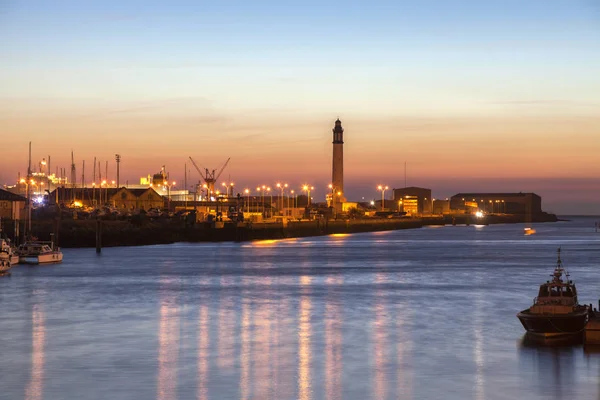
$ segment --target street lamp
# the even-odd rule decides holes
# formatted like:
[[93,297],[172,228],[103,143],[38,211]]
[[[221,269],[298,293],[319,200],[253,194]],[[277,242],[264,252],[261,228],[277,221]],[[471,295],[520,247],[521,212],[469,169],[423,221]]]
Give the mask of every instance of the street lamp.
[[307,206],[310,206],[311,200],[310,194],[311,190],[314,190],[314,187],[306,184],[303,186],[303,190],[307,192],[307,196],[308,198],[307,202]]
[[272,218],[272,197],[271,188],[269,187],[266,188],[267,191],[270,195],[270,203],[269,214],[269,218]]
[[[223,182],[222,185],[226,190],[226,196],[233,196],[234,183],[233,182],[227,183]],[[230,187],[231,189],[231,194],[230,191]]]
[[385,191],[389,189],[389,187],[387,186],[380,185],[376,188],[382,193],[382,202],[381,211],[384,211],[384,195]]
[[[264,184],[262,187],[257,187],[257,191],[258,191],[261,197],[261,214],[264,218],[264,210],[265,212],[264,203],[264,191],[266,188]],[[257,206],[257,210],[258,212],[258,208]]]
[[293,196],[294,194],[294,200],[293,205],[294,203],[294,208],[297,208],[297,195],[296,197],[295,192],[293,189],[290,191]]
[[246,212],[249,212],[249,193],[250,193],[249,189],[246,188],[244,191],[246,198]]
[[281,209],[281,215],[283,215],[284,202],[283,197],[284,188],[287,188],[289,184],[285,183],[286,184],[277,183],[276,186],[280,189],[281,193],[280,197]]

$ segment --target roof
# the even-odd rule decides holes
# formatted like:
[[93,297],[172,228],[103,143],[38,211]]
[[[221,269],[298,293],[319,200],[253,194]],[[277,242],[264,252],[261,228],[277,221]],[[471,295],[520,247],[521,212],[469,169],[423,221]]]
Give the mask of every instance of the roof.
[[5,190],[4,189],[0,189],[0,200],[5,201],[20,201],[24,202],[28,200],[24,197]]
[[530,195],[540,197],[540,196],[534,193],[530,192],[520,192],[516,193],[459,193],[451,197],[524,197],[528,195]]
[[[94,197],[99,198],[100,194],[100,188],[81,188],[59,187],[50,193],[50,197],[56,198],[56,192],[58,189],[58,202],[72,199],[73,193],[79,198],[91,199]],[[135,197],[139,197],[150,189],[156,193],[154,189],[150,187],[144,189],[139,188],[131,189],[124,187],[119,188],[102,188],[102,196],[105,197],[108,193],[108,199],[123,189],[132,193]]]
[[432,190],[428,188],[424,188],[411,186],[412,187],[407,187],[397,188],[391,189],[395,191],[412,190],[426,191],[430,191]]

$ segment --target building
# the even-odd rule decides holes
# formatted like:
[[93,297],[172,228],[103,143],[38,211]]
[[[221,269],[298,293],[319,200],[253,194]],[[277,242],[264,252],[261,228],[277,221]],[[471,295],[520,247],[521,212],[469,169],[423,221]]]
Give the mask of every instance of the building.
[[336,208],[336,211],[341,212],[343,209],[343,203],[346,201],[344,189],[343,168],[343,136],[344,130],[339,119],[336,119],[333,131],[333,143],[332,170],[332,176],[331,193],[327,195],[327,201],[328,205]]
[[159,208],[164,208],[164,200],[162,196],[155,191],[152,187],[139,189],[132,189],[124,187],[118,188],[68,188],[60,187],[49,193],[48,204],[59,204],[92,207],[103,205],[108,205],[119,209],[128,210]]
[[520,193],[459,193],[451,197],[450,202],[450,208],[457,211],[472,212],[480,210],[487,213],[525,214],[542,214],[541,197],[534,193]]
[[4,219],[17,220],[26,218],[25,208],[27,200],[25,197],[18,195],[2,189],[0,189],[0,219]]
[[441,215],[450,213],[450,200],[448,199],[443,200],[441,199],[434,199],[433,202],[433,210],[432,210],[434,215]]
[[404,187],[406,188],[392,189],[393,197],[393,205],[387,206],[392,210],[396,209],[399,211],[403,211],[410,215],[423,215],[432,213],[433,201],[431,189],[415,187]]

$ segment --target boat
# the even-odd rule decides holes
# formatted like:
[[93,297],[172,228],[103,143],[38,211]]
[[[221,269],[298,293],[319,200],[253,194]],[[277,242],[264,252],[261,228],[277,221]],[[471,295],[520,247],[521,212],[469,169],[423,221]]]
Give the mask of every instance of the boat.
[[19,256],[19,262],[27,264],[45,264],[58,263],[62,262],[63,255],[59,248],[54,246],[54,242],[36,241],[28,241],[18,247],[17,252]]
[[19,255],[15,254],[9,240],[0,238],[0,274],[1,274],[7,271],[13,266],[19,262]]
[[[531,307],[518,313],[518,318],[528,334],[542,338],[549,338],[579,335],[583,332],[590,313],[588,306],[579,304],[575,285],[563,267],[559,247],[557,263],[551,280],[539,286],[539,292]],[[566,279],[563,282],[563,274]]]

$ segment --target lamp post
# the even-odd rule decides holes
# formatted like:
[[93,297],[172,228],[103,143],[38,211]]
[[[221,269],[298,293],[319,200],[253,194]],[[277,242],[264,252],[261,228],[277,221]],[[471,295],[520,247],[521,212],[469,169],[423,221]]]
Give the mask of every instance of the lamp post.
[[295,195],[295,191],[293,189],[290,191],[293,196],[294,194],[294,200],[293,202],[294,208],[297,208],[297,200],[296,202],[297,196]]
[[[261,200],[261,214],[264,218],[264,190],[267,188],[263,185],[262,187],[257,187],[257,191],[259,192]],[[258,205],[257,207],[257,212],[258,210]]]
[[385,191],[389,189],[389,187],[387,186],[380,185],[376,188],[382,193],[382,202],[381,211],[384,211],[385,206],[384,205],[384,195]]
[[[226,197],[233,196],[234,183],[233,182],[227,183],[223,182],[222,185],[226,190]],[[230,192],[231,190],[231,194]]]
[[272,208],[272,195],[271,188],[269,187],[267,187],[267,191],[270,195],[270,203],[269,214],[269,218],[271,218],[273,217]]
[[246,212],[249,212],[249,189],[246,188],[244,191],[246,199],[246,203],[245,208],[246,208]]
[[309,207],[311,203],[311,199],[310,194],[311,190],[314,190],[314,187],[304,184],[306,185],[303,186],[303,190],[307,192],[307,198],[308,196],[307,203],[307,207]]
[[286,182],[285,184],[277,183],[276,185],[280,190],[280,195],[281,211],[281,215],[283,215],[284,202],[283,197],[284,188],[288,188],[288,184]]

